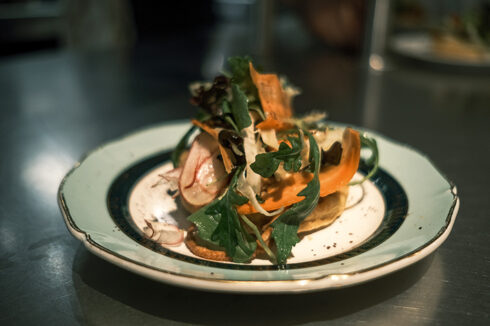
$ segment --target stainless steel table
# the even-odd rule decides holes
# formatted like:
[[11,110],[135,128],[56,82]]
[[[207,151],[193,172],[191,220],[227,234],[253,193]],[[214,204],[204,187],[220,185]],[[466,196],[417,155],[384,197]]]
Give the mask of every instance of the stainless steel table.
[[303,88],[303,94],[295,103],[297,111],[328,110],[331,119],[374,129],[394,139],[414,146],[429,155],[437,166],[457,185],[461,199],[461,207],[452,233],[439,250],[415,265],[381,279],[346,289],[299,295],[232,295],[193,291],[155,282],[130,273],[94,256],[68,233],[57,206],[56,198],[57,188],[63,176],[84,153],[105,142],[141,127],[159,122],[190,117],[195,109],[188,104],[187,83],[199,78],[205,52],[203,43],[187,39],[170,41],[156,46],[141,46],[130,52],[115,51],[79,54],[58,51],[0,60],[0,325],[23,325],[84,324],[97,325],[210,324],[309,324],[428,325],[490,325],[490,201],[488,196],[490,180],[490,74],[469,75],[402,64],[384,74],[372,74],[363,69],[357,58],[334,53],[322,48],[300,53],[277,52],[273,69],[288,75],[293,82]]

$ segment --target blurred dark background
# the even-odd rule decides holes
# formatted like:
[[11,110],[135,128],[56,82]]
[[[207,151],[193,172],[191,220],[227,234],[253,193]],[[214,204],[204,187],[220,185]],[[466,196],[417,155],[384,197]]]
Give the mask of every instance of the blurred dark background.
[[[132,47],[144,44],[161,42],[168,39],[191,34],[202,38],[212,38],[213,31],[221,36],[225,34],[238,39],[235,43],[245,43],[240,46],[250,51],[264,51],[263,47],[268,46],[271,37],[277,29],[288,29],[294,33],[287,35],[289,41],[296,36],[300,36],[303,46],[308,37],[321,39],[331,46],[356,51],[360,46],[366,8],[364,0],[331,1],[265,0],[261,1],[251,0],[154,1],[148,0],[0,0],[0,57],[37,51],[66,48],[80,50],[89,50],[116,47]],[[223,23],[228,27],[226,31],[217,31]],[[248,39],[241,38],[245,33]]]
[[92,0],[0,0],[0,56],[9,56],[28,52],[51,49],[60,49],[65,47],[81,49],[100,48],[116,46],[131,46],[138,42],[144,42],[161,40],[167,37],[197,28],[204,30],[209,29],[216,20],[212,7],[212,1],[208,0],[200,1],[168,1]]
[[[449,42],[444,42],[443,57],[476,56],[465,49],[470,42],[480,52],[477,57],[489,60],[490,36],[490,2],[483,0],[442,0],[427,2],[416,0],[383,0],[377,1],[355,0],[195,0],[173,1],[129,0],[0,0],[0,58],[31,52],[61,49],[68,49],[80,51],[120,48],[131,49],[138,46],[151,44],[158,45],[170,40],[182,40],[185,36],[190,43],[203,42],[212,58],[217,52],[226,55],[231,51],[265,57],[272,54],[273,47],[276,54],[284,50],[293,51],[319,45],[353,55],[359,55],[363,51],[373,52],[372,46],[392,47],[391,36],[416,32],[430,34],[431,41],[450,38]],[[468,44],[453,44],[465,39]],[[209,62],[211,71],[217,62]],[[414,46],[412,37],[407,47]],[[423,41],[419,37],[417,47]]]

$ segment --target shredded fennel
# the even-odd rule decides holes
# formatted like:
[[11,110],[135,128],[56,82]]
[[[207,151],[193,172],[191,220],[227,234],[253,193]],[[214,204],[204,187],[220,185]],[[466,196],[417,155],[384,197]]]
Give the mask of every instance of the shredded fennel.
[[283,208],[271,212],[269,212],[262,208],[262,207],[258,201],[256,195],[261,193],[262,181],[261,176],[253,171],[250,166],[255,160],[257,154],[264,152],[261,142],[255,136],[254,126],[255,122],[251,114],[252,124],[248,127],[243,129],[242,133],[246,162],[245,172],[240,175],[237,184],[237,190],[244,196],[249,199],[250,202],[257,211],[266,216],[273,216],[281,213],[285,209]]

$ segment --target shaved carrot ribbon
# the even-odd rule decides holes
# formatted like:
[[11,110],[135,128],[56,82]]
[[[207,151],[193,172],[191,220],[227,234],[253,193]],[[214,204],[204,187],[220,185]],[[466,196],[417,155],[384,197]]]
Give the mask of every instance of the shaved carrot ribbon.
[[270,129],[281,130],[291,128],[292,124],[285,122],[292,117],[292,110],[289,96],[284,91],[277,75],[273,74],[259,74],[254,68],[251,62],[249,62],[250,74],[253,82],[257,88],[261,104],[266,117],[266,119],[258,124],[257,123],[257,128],[262,129]]

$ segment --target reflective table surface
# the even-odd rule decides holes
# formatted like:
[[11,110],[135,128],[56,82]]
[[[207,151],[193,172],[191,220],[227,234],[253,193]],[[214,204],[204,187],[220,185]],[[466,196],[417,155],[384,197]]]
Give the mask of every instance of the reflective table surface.
[[297,295],[247,295],[200,292],[159,283],[128,272],[91,254],[66,229],[57,204],[57,189],[62,178],[84,153],[110,140],[151,124],[191,117],[196,110],[188,103],[187,83],[204,77],[200,73],[214,70],[209,64],[209,51],[203,42],[189,38],[179,38],[157,45],[142,45],[131,51],[107,51],[86,53],[48,52],[0,60],[0,256],[0,325],[45,325],[60,324],[119,325],[258,324],[316,324],[421,325],[490,325],[490,201],[488,197],[490,149],[490,75],[484,73],[475,75],[413,66],[409,63],[399,64],[382,73],[368,72],[357,57],[336,53],[322,47],[300,52],[276,51],[271,69],[286,74],[294,84],[302,86],[303,94],[295,102],[296,111],[327,110],[331,120],[367,127],[422,151],[457,185],[461,204],[454,228],[446,242],[433,254],[411,267],[374,281],[344,289]]

